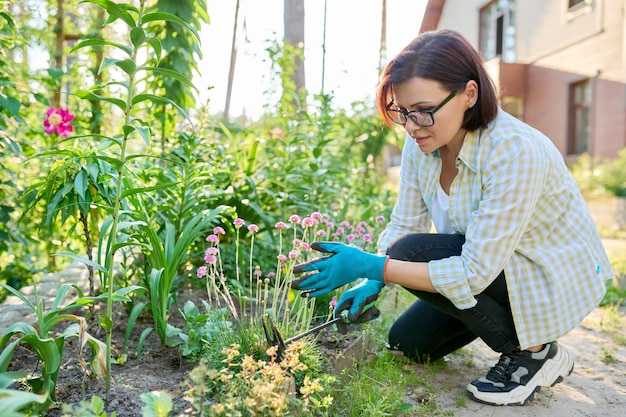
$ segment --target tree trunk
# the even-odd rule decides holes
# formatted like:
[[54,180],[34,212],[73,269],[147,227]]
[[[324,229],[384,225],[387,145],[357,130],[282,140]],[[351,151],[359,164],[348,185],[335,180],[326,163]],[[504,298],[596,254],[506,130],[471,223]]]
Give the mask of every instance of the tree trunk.
[[[284,29],[285,33],[284,37],[286,45],[290,45],[299,50],[304,50],[305,18],[304,0],[284,0]],[[297,56],[295,64],[295,69],[292,75],[292,79],[296,87],[296,91],[301,92],[306,89],[305,80],[304,60]]]
[[237,52],[237,39],[238,19],[240,4],[240,0],[237,0],[236,5],[232,39],[230,63],[226,96],[226,100],[224,110],[224,118],[227,119],[229,118],[229,112],[235,68]]
[[382,0],[382,10],[381,33],[380,44],[379,57],[378,72],[379,78],[382,73],[386,64],[386,49],[387,51],[386,42],[386,20],[387,9],[386,11],[387,2],[386,0]]
[[[63,61],[64,55],[63,53],[65,37],[64,28],[64,9],[63,0],[57,0],[57,6],[56,21],[54,31],[56,36],[55,45],[55,69],[62,70],[63,68]],[[53,93],[51,101],[51,107],[61,107],[61,101],[60,82],[56,89]]]

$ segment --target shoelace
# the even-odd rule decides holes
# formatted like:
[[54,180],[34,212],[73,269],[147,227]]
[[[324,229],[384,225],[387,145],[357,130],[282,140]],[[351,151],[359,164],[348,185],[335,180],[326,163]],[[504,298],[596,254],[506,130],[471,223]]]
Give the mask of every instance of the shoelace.
[[516,366],[517,359],[518,359],[521,353],[520,349],[509,353],[503,353],[500,357],[499,361],[495,366],[491,368],[487,375],[487,379],[491,381],[498,382],[504,382],[508,381],[513,370]]

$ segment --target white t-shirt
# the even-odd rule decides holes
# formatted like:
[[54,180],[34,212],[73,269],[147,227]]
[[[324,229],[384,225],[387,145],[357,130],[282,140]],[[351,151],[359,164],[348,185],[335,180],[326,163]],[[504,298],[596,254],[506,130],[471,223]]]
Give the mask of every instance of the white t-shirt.
[[432,219],[437,233],[444,234],[454,233],[449,218],[449,197],[443,189],[440,183],[438,183],[436,195],[432,209]]

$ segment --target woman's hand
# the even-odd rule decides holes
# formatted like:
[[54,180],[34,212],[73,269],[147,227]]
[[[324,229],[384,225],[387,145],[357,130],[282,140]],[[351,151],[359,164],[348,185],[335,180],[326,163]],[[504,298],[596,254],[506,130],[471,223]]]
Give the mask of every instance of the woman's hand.
[[327,294],[333,290],[360,278],[366,278],[384,284],[384,270],[388,257],[371,254],[354,247],[340,243],[326,242],[312,242],[311,249],[332,255],[294,266],[293,270],[294,274],[306,272],[312,272],[291,281],[290,286],[295,289],[305,291],[305,295],[315,297]]

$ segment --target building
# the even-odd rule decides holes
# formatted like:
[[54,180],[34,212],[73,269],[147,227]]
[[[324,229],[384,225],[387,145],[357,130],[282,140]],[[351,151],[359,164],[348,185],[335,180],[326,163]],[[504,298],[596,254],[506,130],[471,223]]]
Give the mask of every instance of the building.
[[540,130],[552,139],[567,160],[575,160],[578,155],[586,153],[601,159],[616,157],[619,150],[626,146],[626,0],[446,0],[429,0],[420,31],[444,28],[454,29],[462,33],[481,53],[500,93],[502,108]]

